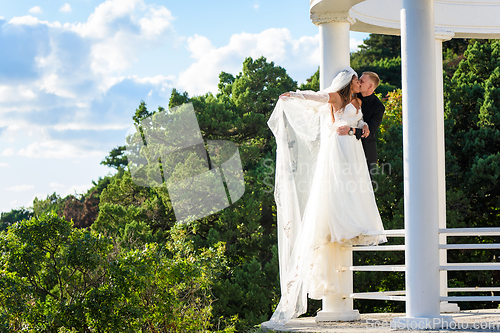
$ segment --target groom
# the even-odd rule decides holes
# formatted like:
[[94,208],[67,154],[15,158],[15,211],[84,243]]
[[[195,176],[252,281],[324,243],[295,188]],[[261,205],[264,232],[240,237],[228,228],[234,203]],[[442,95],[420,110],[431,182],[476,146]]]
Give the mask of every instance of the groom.
[[366,138],[362,129],[355,128],[351,128],[347,126],[341,126],[337,131],[339,135],[355,135],[358,140],[361,138],[371,178],[373,179],[373,175],[377,164],[377,154],[376,139],[375,135],[382,121],[385,110],[384,106],[374,93],[375,89],[378,87],[380,80],[377,74],[373,72],[363,72],[363,73],[359,80],[360,86],[360,92],[358,95],[362,102],[363,120],[368,124],[369,134]]

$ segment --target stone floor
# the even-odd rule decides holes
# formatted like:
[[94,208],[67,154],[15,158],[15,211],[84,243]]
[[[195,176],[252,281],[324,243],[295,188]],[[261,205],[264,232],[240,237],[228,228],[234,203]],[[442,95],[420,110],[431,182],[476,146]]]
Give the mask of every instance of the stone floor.
[[[361,314],[361,320],[350,322],[333,322],[321,325],[316,323],[314,317],[302,318],[295,319],[283,326],[268,322],[262,323],[260,328],[265,332],[316,332],[320,333],[327,332],[343,332],[347,333],[364,331],[371,332],[410,331],[407,329],[391,329],[390,324],[393,318],[398,317],[404,317],[405,313],[377,313],[373,314]],[[430,330],[424,330],[427,332],[500,332],[500,309],[486,309],[484,310],[477,310],[463,311],[453,314],[445,314],[452,316],[455,321],[455,325],[450,325],[448,329]]]

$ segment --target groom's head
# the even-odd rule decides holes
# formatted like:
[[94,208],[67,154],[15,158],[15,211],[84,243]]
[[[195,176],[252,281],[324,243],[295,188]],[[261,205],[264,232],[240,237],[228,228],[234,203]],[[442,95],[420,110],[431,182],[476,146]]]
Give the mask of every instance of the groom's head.
[[363,96],[368,96],[372,94],[378,86],[380,82],[380,80],[377,74],[373,72],[363,72],[362,75],[359,80],[360,82],[360,91]]

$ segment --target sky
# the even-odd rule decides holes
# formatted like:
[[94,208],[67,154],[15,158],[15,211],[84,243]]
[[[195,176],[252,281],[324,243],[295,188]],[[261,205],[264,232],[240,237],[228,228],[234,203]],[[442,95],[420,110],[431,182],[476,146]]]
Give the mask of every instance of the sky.
[[[114,173],[113,169],[99,164],[112,149],[125,143],[125,136],[133,124],[132,117],[141,100],[146,102],[149,110],[155,110],[159,106],[167,107],[170,94],[174,88],[191,96],[217,92],[218,74],[223,71],[236,75],[241,71],[243,60],[249,56],[256,58],[263,56],[286,69],[289,75],[301,84],[317,70],[319,62],[319,29],[309,19],[309,0],[210,0],[60,0],[30,0],[14,1],[0,0],[0,212],[31,206],[34,198],[44,199],[53,192],[62,196],[85,193],[98,178]],[[367,34],[351,32],[351,51],[355,51]]]

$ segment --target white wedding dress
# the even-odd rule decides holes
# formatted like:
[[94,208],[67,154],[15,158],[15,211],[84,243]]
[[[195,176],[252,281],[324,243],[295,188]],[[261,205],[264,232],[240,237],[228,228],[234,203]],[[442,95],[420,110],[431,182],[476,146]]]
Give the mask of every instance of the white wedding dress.
[[[321,94],[316,92],[316,101],[300,98],[279,99],[268,124],[276,138],[277,146],[275,198],[278,216],[278,236],[281,296],[280,302],[270,321],[284,323],[307,311],[307,296],[314,299],[320,299],[327,294],[339,292],[338,276],[340,269],[335,253],[328,252],[325,245],[329,242],[354,245],[363,244],[378,244],[386,241],[385,236],[369,236],[363,235],[369,231],[381,231],[383,227],[376,203],[365,157],[361,141],[350,135],[339,136],[336,132],[338,126],[363,127],[362,112],[352,104],[348,104],[343,111],[335,113],[335,123],[332,120],[330,107]],[[307,95],[314,92],[302,92]]]

